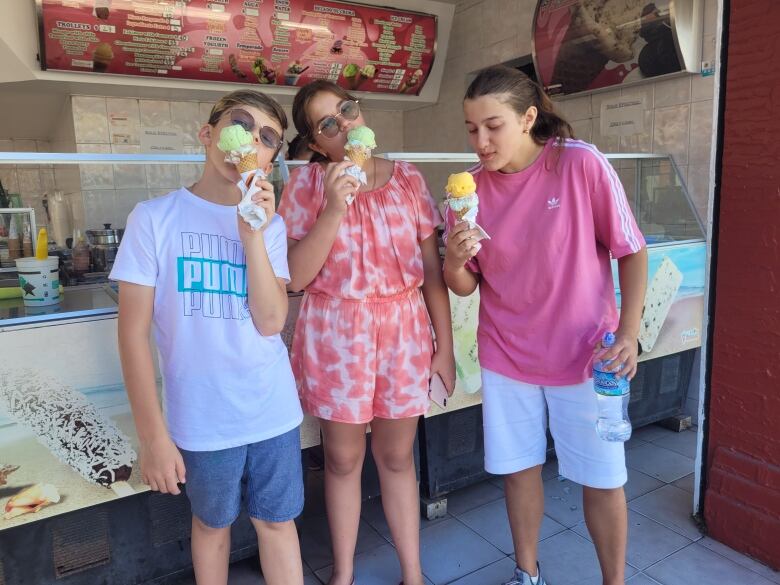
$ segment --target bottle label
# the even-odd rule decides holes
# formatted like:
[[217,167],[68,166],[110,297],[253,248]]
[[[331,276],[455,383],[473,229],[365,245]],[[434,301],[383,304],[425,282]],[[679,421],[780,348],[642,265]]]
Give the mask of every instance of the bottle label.
[[618,378],[615,373],[601,371],[594,369],[593,373],[594,389],[598,394],[606,396],[621,396],[628,393],[630,388],[627,380],[623,378]]

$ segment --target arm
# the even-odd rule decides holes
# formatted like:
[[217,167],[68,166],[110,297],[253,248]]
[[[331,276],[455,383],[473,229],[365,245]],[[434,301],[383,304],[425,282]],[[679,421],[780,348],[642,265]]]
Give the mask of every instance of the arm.
[[288,303],[285,279],[276,277],[266,246],[264,235],[275,214],[275,198],[272,184],[265,179],[255,182],[259,190],[252,198],[253,202],[264,209],[268,220],[262,229],[254,231],[239,215],[237,219],[239,232],[246,258],[248,304],[253,323],[258,332],[264,336],[270,336],[281,332],[285,325],[288,309]]
[[139,461],[143,480],[152,490],[175,494],[181,493],[176,483],[185,483],[185,468],[181,455],[169,436],[158,399],[152,354],[149,343],[155,288],[122,281],[119,290],[119,315],[118,319],[119,349],[124,379],[140,443],[140,454]]
[[296,292],[302,290],[312,282],[322,268],[330,252],[347,209],[346,199],[359,189],[359,183],[354,177],[341,173],[354,163],[347,161],[328,164],[324,180],[324,186],[327,204],[310,231],[300,241],[288,240],[288,260],[291,278],[288,289]]
[[605,360],[615,359],[607,369],[611,371],[620,368],[619,376],[624,376],[630,380],[635,376],[637,368],[638,350],[637,340],[639,333],[647,283],[648,269],[647,247],[642,247],[638,252],[624,256],[618,259],[618,268],[621,296],[621,306],[619,326],[616,332],[616,341],[613,347],[599,358]]
[[271,336],[281,332],[284,327],[288,310],[288,301],[285,280],[275,275],[262,238],[245,248],[247,267],[247,290],[249,310],[256,329],[262,336]]
[[460,222],[451,229],[448,235],[444,263],[444,280],[449,288],[457,295],[463,297],[472,294],[479,284],[479,276],[466,268],[464,264],[479,251],[478,242],[475,238],[479,236],[479,231],[475,229],[468,229],[468,222]]
[[436,350],[432,361],[431,374],[438,373],[441,377],[451,396],[455,385],[455,370],[450,305],[447,290],[442,277],[441,262],[439,255],[435,232],[423,241],[421,245],[424,273],[424,281],[422,287],[422,292],[435,334],[436,342]]

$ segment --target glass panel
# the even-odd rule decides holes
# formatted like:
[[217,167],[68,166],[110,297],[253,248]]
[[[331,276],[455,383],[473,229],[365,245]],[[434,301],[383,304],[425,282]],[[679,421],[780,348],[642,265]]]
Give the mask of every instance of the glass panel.
[[[633,203],[632,207],[639,225],[649,244],[656,243],[700,239],[704,237],[702,225],[691,202],[685,185],[671,158],[659,159],[636,159],[636,170],[631,178],[635,178],[638,173],[636,185],[627,185],[626,191]],[[621,180],[625,175],[625,170],[621,171]]]

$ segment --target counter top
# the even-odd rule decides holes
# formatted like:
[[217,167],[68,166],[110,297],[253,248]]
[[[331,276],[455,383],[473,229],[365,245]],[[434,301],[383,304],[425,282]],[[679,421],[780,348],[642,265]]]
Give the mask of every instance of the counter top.
[[60,302],[54,305],[39,307],[29,307],[24,305],[21,298],[4,300],[0,301],[0,327],[45,323],[66,319],[75,319],[116,314],[118,309],[115,293],[110,286],[101,284],[65,288]]

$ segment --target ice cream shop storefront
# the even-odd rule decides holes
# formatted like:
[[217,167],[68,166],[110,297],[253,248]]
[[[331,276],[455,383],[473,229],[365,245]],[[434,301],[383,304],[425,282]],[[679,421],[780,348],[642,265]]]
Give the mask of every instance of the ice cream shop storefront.
[[[366,121],[376,133],[377,155],[418,165],[439,202],[449,174],[466,170],[477,160],[467,147],[461,112],[462,94],[477,69],[501,62],[520,69],[543,83],[579,138],[597,145],[615,169],[648,244],[650,263],[642,329],[640,370],[632,385],[630,415],[635,429],[655,422],[677,430],[698,429],[696,480],[689,511],[713,525],[716,537],[777,568],[778,521],[771,448],[744,451],[723,420],[723,391],[729,389],[727,330],[719,330],[733,315],[727,279],[748,277],[732,271],[713,288],[712,242],[720,224],[723,248],[740,228],[739,213],[763,221],[731,203],[727,167],[740,168],[744,143],[729,141],[740,133],[726,122],[722,150],[717,147],[718,112],[733,94],[721,93],[721,19],[742,43],[758,17],[741,8],[724,12],[720,0],[659,0],[647,2],[515,0],[400,0],[390,9],[381,2],[196,0],[13,0],[0,9],[0,285],[0,584],[91,583],[129,584],[158,582],[190,568],[190,511],[186,498],[151,493],[137,469],[138,441],[123,382],[117,347],[118,289],[107,279],[133,206],[198,180],[205,156],[197,135],[215,100],[238,87],[259,89],[278,99],[290,117],[293,96],[308,81],[326,77],[358,95]],[[445,408],[434,405],[419,425],[416,449],[422,513],[431,518],[446,512],[448,493],[484,480],[480,380],[476,343],[478,295],[450,298],[457,365],[457,390]],[[762,542],[732,535],[734,468],[767,504],[742,501]],[[47,227],[49,282],[25,279],[22,257],[35,256],[40,227]],[[254,530],[244,517],[233,527],[233,559],[257,554]],[[307,416],[300,430],[304,461],[318,460],[321,440],[316,420]],[[278,194],[299,160],[284,160],[284,149],[270,176]],[[202,290],[192,306],[203,311],[229,311],[218,297]],[[369,460],[363,478],[363,497],[377,496],[377,477]],[[300,297],[292,294],[284,341],[290,343]],[[735,271],[745,254],[719,255]],[[769,421],[763,427],[768,446],[778,441]],[[771,414],[773,396],[759,393]],[[768,292],[756,308],[774,303]],[[740,312],[752,303],[739,299]],[[728,85],[740,78],[730,71]]]

